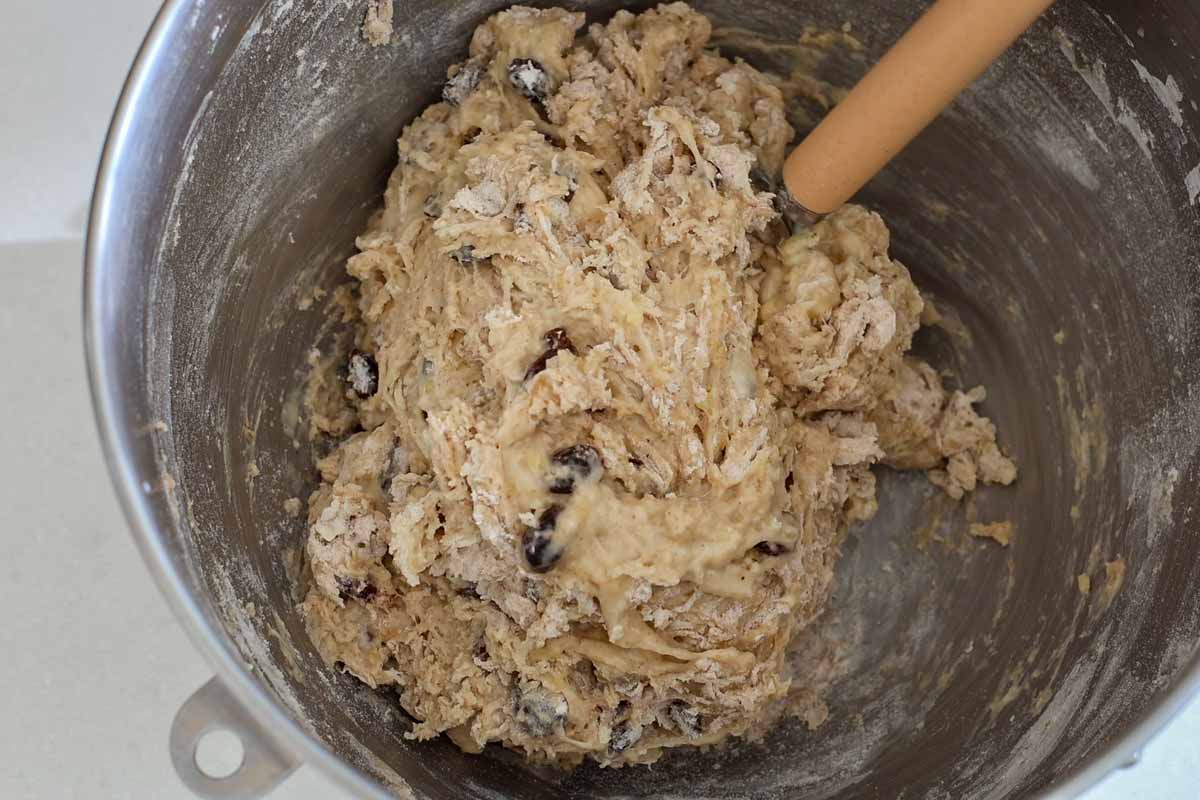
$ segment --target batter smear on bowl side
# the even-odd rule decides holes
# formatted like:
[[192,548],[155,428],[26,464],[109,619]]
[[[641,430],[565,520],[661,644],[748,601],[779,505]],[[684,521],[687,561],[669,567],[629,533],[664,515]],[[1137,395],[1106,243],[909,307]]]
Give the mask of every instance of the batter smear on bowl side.
[[584,28],[583,14],[516,7],[495,15],[475,30],[468,60],[451,69],[442,98],[403,131],[383,207],[359,241],[347,271],[356,279],[358,327],[342,380],[309,386],[314,421],[339,443],[320,463],[321,485],[309,500],[307,553],[313,579],[303,610],[321,655],[374,687],[394,687],[422,739],[446,733],[466,751],[496,742],[562,765],[650,763],[670,747],[702,745],[757,732],[783,712],[794,678],[784,664],[788,644],[823,612],[846,527],[876,513],[874,463],[921,471],[954,498],[984,482],[1009,484],[1017,469],[996,445],[994,425],[973,410],[984,391],[947,392],[933,367],[907,354],[925,306],[905,267],[888,257],[888,230],[877,214],[848,205],[802,235],[788,239],[762,177],[778,174],[792,135],[778,88],[754,69],[706,50],[711,24],[679,3]]

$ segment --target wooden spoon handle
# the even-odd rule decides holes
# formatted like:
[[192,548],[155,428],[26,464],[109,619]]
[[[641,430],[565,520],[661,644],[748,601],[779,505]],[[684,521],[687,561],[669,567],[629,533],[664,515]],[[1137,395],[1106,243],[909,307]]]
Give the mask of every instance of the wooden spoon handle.
[[836,210],[876,174],[1031,25],[1054,0],[937,0],[851,91],[790,154],[782,170],[785,184],[795,200],[813,213],[824,214]]

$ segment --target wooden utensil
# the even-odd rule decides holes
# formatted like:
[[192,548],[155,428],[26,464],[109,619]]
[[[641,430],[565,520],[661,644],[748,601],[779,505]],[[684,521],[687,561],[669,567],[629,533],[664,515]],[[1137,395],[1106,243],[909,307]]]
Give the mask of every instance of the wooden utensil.
[[1052,4],[1053,0],[938,0],[825,118],[790,154],[783,168],[783,181],[792,199],[816,218],[837,209],[895,156],[1003,52]]

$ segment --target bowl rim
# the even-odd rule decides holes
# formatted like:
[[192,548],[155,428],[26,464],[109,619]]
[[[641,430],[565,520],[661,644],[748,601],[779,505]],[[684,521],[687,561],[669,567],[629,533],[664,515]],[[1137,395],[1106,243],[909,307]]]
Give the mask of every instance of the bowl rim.
[[[84,252],[83,289],[83,324],[85,357],[94,415],[109,475],[142,558],[178,621],[227,689],[264,729],[272,732],[289,751],[316,768],[342,788],[360,797],[387,800],[395,797],[381,782],[340,758],[284,709],[247,667],[227,633],[210,622],[170,556],[152,513],[150,497],[144,492],[130,444],[136,433],[118,411],[129,389],[116,380],[111,365],[121,356],[118,348],[104,336],[99,312],[108,275],[119,274],[123,267],[114,244],[123,234],[119,221],[123,199],[115,178],[120,163],[137,155],[130,152],[129,139],[142,110],[156,104],[151,76],[167,48],[169,34],[183,16],[193,11],[191,0],[165,0],[146,34],[122,88],[103,147],[90,208]],[[1200,653],[1182,670],[1181,677],[1148,704],[1137,721],[1104,744],[1059,781],[1039,791],[1037,797],[1056,800],[1077,797],[1115,771],[1138,763],[1143,747],[1195,698],[1200,696]],[[264,0],[259,16],[273,0]]]
[[109,475],[128,524],[143,559],[172,612],[225,687],[265,730],[271,732],[288,751],[321,771],[343,789],[360,797],[387,800],[396,797],[376,780],[340,758],[315,736],[309,735],[250,672],[227,633],[211,624],[168,552],[153,515],[149,495],[141,489],[141,478],[130,444],[136,433],[118,411],[131,388],[122,386],[111,368],[121,351],[103,335],[101,307],[108,278],[124,269],[115,244],[125,233],[120,224],[123,199],[115,177],[123,160],[137,157],[128,144],[142,109],[155,105],[152,76],[168,45],[168,34],[194,9],[191,0],[165,0],[156,14],[126,78],[109,125],[96,176],[86,233],[83,276],[83,323],[85,358],[94,415]]

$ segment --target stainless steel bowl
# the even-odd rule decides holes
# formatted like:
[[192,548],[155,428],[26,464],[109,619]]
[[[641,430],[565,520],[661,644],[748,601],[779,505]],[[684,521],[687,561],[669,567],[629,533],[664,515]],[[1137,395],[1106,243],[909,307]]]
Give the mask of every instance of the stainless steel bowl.
[[[1023,471],[1015,488],[982,493],[973,507],[943,504],[916,476],[881,474],[881,514],[849,539],[825,634],[848,644],[829,698],[832,717],[817,733],[786,723],[761,743],[673,756],[651,769],[546,773],[503,751],[467,756],[445,741],[417,744],[402,739],[409,722],[393,701],[321,666],[294,606],[302,523],[284,513],[284,500],[313,486],[312,452],[295,431],[296,395],[309,349],[334,335],[319,307],[298,311],[300,298],[344,282],[342,262],[380,195],[400,127],[436,96],[446,66],[462,56],[470,29],[501,3],[397,0],[397,34],[389,46],[370,50],[358,38],[363,2],[167,2],[147,38],[116,113],[94,195],[86,270],[87,347],[97,416],[116,486],[151,571],[220,677],[183,709],[172,737],[176,762],[189,785],[210,797],[256,797],[306,760],[361,797],[483,798],[488,797],[996,797],[1075,794],[1128,759],[1200,686],[1200,538],[1196,530],[1200,412],[1200,139],[1199,21],[1190,0],[1063,2],[861,196],[892,224],[894,251],[959,325],[928,331],[919,345],[957,369],[963,383],[992,387],[986,406]],[[794,42],[806,23],[833,29],[850,20],[865,52],[831,51],[818,68],[831,83],[847,85],[909,24],[923,4],[890,0],[701,2],[701,10],[774,41]],[[248,741],[247,763],[228,781],[206,780],[191,763],[195,737],[212,726],[232,727]],[[1008,551],[966,540],[969,516],[1014,519],[1016,539]],[[1128,567],[1121,589],[1108,598],[1102,562],[1121,559]],[[779,69],[780,50],[742,46],[741,53],[760,66]],[[602,18],[618,5],[602,0],[575,4]],[[1095,585],[1086,596],[1075,582],[1086,571]]]

